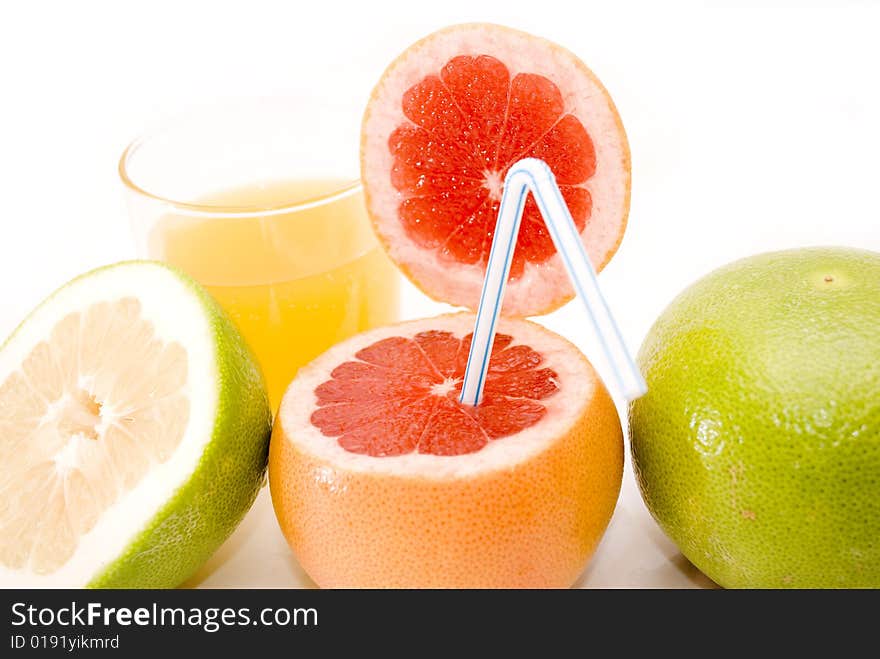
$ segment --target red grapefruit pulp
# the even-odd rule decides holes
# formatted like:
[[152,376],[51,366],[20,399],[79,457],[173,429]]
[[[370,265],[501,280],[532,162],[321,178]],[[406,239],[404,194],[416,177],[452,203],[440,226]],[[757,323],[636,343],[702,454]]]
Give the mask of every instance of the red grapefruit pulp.
[[[611,99],[594,75],[574,56],[549,41],[497,26],[473,24],[452,27],[434,34],[412,46],[391,65],[375,89],[364,118],[362,142],[362,171],[370,213],[379,235],[395,262],[427,293],[440,300],[476,308],[492,240],[504,179],[510,166],[523,157],[541,158],[550,166],[594,265],[601,269],[617,248],[625,226],[629,197],[629,154],[623,129]],[[510,287],[504,310],[509,315],[529,315],[553,309],[571,297],[573,293],[536,203],[528,198],[511,268]]]
[[311,416],[311,422],[325,435],[338,438],[339,445],[349,451],[378,457],[407,454],[413,451],[437,455],[460,455],[478,451],[490,441],[517,433],[533,425],[545,415],[547,409],[538,401],[557,392],[556,374],[551,368],[539,368],[544,358],[528,345],[509,346],[514,338],[503,334],[496,336],[485,386],[484,399],[478,407],[463,405],[458,401],[472,335],[459,339],[449,331],[428,330],[409,338],[395,336],[383,339],[355,353],[356,361],[345,361],[332,371],[331,378],[315,389],[318,408]]
[[[591,196],[583,185],[595,171],[595,151],[591,139],[578,119],[566,111],[560,90],[549,78],[522,72],[511,78],[508,68],[493,56],[455,56],[436,74],[431,74],[404,94],[402,106],[408,122],[401,124],[388,140],[393,159],[392,184],[401,193],[400,218],[409,236],[424,248],[438,249],[460,263],[486,265],[501,196],[502,183],[510,166],[523,157],[542,158],[550,165],[578,228],[582,230],[591,211]],[[527,199],[520,236],[510,272],[513,277],[521,275],[526,262],[542,263],[556,252],[533,198]]]

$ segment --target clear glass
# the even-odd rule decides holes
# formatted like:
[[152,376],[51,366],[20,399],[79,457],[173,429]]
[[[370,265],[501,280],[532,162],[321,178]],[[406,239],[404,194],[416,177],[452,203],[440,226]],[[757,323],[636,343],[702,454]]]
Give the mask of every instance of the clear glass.
[[197,112],[164,124],[132,143],[121,156],[119,168],[140,256],[165,261],[190,274],[213,294],[237,325],[260,360],[274,410],[297,369],[334,344],[354,333],[398,319],[400,275],[381,249],[369,225],[358,175],[358,118],[355,110],[296,100],[260,99]]

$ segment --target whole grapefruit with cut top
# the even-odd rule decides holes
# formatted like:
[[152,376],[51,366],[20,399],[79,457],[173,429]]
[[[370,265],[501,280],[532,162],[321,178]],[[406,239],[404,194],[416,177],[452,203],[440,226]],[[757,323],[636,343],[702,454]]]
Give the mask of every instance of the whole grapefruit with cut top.
[[[412,45],[389,66],[374,90],[363,118],[361,164],[367,207],[376,231],[390,256],[417,286],[436,300],[477,309],[505,176],[515,161],[527,157],[541,158],[551,167],[594,267],[601,270],[615,252],[624,234],[630,198],[630,154],[623,126],[611,98],[596,76],[573,54],[554,43],[526,33],[491,24],[462,24],[443,29]],[[527,198],[503,308],[507,316],[529,316],[551,311],[573,297],[573,290],[534,199]]]
[[722,587],[880,588],[880,253],[848,248],[810,248],[763,254],[734,262],[704,277],[681,293],[660,316],[642,346],[639,361],[648,384],[648,394],[632,403],[630,421],[634,467],[644,499],[657,521],[690,561]]
[[306,572],[321,587],[426,588],[513,587],[569,587],[578,578],[609,522],[619,492],[623,463],[623,438],[615,406],[590,364],[571,343],[530,321],[501,319],[491,357],[483,401],[475,408],[458,402],[475,316],[465,313],[413,321],[365,332],[334,347],[300,370],[282,401],[271,440],[269,475],[273,504],[283,532]]

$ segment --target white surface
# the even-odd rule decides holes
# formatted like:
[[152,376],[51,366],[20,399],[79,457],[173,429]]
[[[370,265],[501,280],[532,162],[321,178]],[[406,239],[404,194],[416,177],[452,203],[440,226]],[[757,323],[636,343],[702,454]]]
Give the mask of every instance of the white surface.
[[[155,2],[145,4],[110,2],[7,3],[0,14],[0,54],[3,101],[0,105],[0,178],[3,196],[0,249],[0,335],[4,335],[46,294],[80,271],[133,254],[115,164],[126,143],[157,118],[218,99],[261,94],[330,94],[360,106],[386,64],[412,41],[446,24],[468,20],[489,20],[533,31],[567,46],[587,62],[612,92],[627,129],[633,153],[633,196],[629,227],[620,251],[599,279],[630,347],[635,351],[654,318],[680,289],[714,267],[751,253],[804,245],[841,244],[880,250],[880,122],[880,88],[877,84],[879,5],[862,2],[789,2],[719,3],[542,1],[542,16],[532,17],[532,2],[458,0],[389,6],[377,1],[344,9],[337,3],[246,2]],[[597,586],[690,586],[707,584],[653,524],[640,500],[629,471],[613,523],[582,583]],[[194,582],[204,585],[291,586],[308,583],[283,542],[264,492],[245,522]],[[601,366],[574,303],[545,319],[546,324],[579,344]],[[442,308],[409,291],[406,297],[406,317],[434,314]]]

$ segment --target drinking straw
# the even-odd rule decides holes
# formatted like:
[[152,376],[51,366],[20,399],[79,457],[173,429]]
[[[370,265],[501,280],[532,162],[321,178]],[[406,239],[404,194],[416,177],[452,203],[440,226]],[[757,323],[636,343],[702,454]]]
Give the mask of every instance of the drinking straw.
[[586,253],[580,236],[550,168],[541,159],[525,158],[515,163],[507,173],[478,309],[460,399],[463,404],[478,405],[481,400],[498,320],[527,195],[531,191],[578,296],[583,303],[613,372],[620,395],[627,400],[638,398],[648,390],[645,382],[628,352],[618,327],[599,288],[595,271]]

